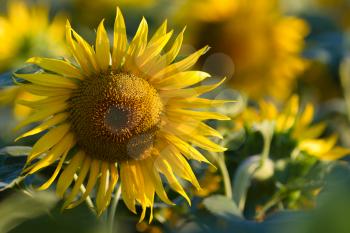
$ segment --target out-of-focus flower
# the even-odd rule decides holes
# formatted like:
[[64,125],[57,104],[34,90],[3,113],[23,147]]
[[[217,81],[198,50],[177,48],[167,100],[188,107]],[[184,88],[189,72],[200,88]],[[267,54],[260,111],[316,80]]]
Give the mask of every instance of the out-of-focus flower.
[[[197,34],[193,36],[195,44],[209,43],[213,48],[210,52],[227,54],[232,58],[234,65],[234,72],[233,76],[230,80],[230,84],[235,88],[243,91],[248,94],[250,98],[256,99],[267,96],[272,96],[280,100],[284,100],[290,96],[298,76],[307,67],[307,61],[300,56],[304,46],[304,39],[309,30],[307,23],[303,20],[299,18],[291,16],[284,16],[280,8],[277,0],[265,0],[257,1],[252,4],[248,1],[242,0],[234,0],[226,9],[224,6],[225,1],[212,1],[207,5],[198,3],[194,4],[190,0],[187,6],[188,15],[180,18],[184,20],[191,19],[196,16],[196,8],[208,8],[198,12],[202,17],[196,17],[193,28],[199,28]],[[228,11],[224,18],[221,11],[214,9],[223,9]],[[216,16],[208,16],[203,12],[210,12]]]
[[238,6],[238,2],[234,0],[195,0],[191,1],[179,1],[178,3],[179,5],[177,10],[175,16],[178,20],[182,20],[185,18],[189,21],[211,22],[218,22],[226,20],[232,16],[235,12]]
[[31,56],[61,56],[65,55],[64,38],[64,18],[60,16],[55,17],[52,22],[49,19],[49,13],[47,8],[42,6],[28,6],[22,1],[18,1],[9,1],[9,3],[6,16],[0,16],[0,38],[1,42],[0,47],[0,72],[6,71],[17,67]]
[[315,124],[311,124],[314,116],[314,106],[309,102],[302,111],[299,106],[299,100],[298,96],[294,95],[290,99],[281,112],[280,112],[274,103],[261,100],[259,103],[259,109],[251,107],[247,108],[242,114],[239,119],[241,127],[244,125],[252,127],[255,122],[261,122],[264,120],[272,120],[276,122],[275,130],[277,134],[280,133],[286,133],[290,135],[291,139],[297,143],[296,146],[299,151],[305,152],[310,155],[318,158],[321,160],[336,160],[350,153],[350,149],[335,145],[337,142],[337,136],[333,135],[327,138],[322,137],[326,126],[323,122]]
[[[39,126],[22,135],[21,138],[36,134],[48,130],[35,144],[28,158],[26,173],[31,174],[54,163],[59,162],[51,178],[41,186],[41,190],[48,188],[58,175],[65,161],[69,163],[58,178],[57,193],[62,197],[66,194],[69,187],[73,186],[71,191],[66,197],[64,208],[71,208],[84,201],[96,186],[96,210],[100,215],[109,204],[114,189],[120,177],[123,201],[132,212],[136,213],[136,203],[142,207],[141,221],[145,216],[147,208],[151,208],[150,219],[152,219],[155,192],[165,203],[172,204],[165,192],[160,174],[163,174],[172,189],[180,194],[189,202],[191,201],[177,178],[183,178],[200,190],[199,183],[186,159],[192,159],[204,162],[209,162],[192,144],[209,151],[224,151],[224,148],[208,139],[207,136],[221,137],[218,132],[204,123],[206,119],[229,120],[227,116],[214,112],[193,110],[224,104],[226,100],[211,100],[198,97],[218,87],[222,82],[206,86],[192,86],[211,76],[205,72],[189,70],[208,49],[207,46],[174,63],[182,44],[183,30],[177,37],[167,52],[161,53],[174,32],[168,31],[166,20],[150,39],[148,39],[148,25],[145,19],[142,20],[133,39],[128,44],[124,19],[118,8],[114,28],[113,48],[110,52],[111,44],[102,20],[98,27],[95,48],[90,45],[72,29],[68,21],[66,27],[66,40],[78,66],[68,61],[36,57],[27,61],[41,67],[45,71],[32,74],[16,74],[17,77],[27,80],[30,84],[24,84],[25,90],[35,95],[47,97],[43,100],[26,102],[35,111],[17,126],[22,127],[34,122],[43,122]],[[80,196],[80,188],[86,179],[86,189]],[[73,185],[74,173],[78,178]],[[72,151],[72,156],[66,156]]]
[[[3,72],[14,69],[30,57],[35,56],[62,56],[65,54],[64,37],[64,18],[58,15],[51,23],[49,20],[49,13],[47,8],[42,6],[37,6],[29,7],[22,1],[9,1],[7,16],[0,16],[0,72]],[[19,87],[6,88],[0,91],[0,104],[4,105],[9,104],[14,104],[14,111],[16,118],[20,119],[31,113],[29,108],[18,103],[18,98],[29,100],[33,100],[34,96],[25,92]]]
[[220,189],[220,185],[222,180],[221,176],[216,173],[216,169],[212,168],[208,168],[210,169],[207,169],[203,176],[199,181],[201,188],[200,190],[196,190],[194,194],[200,197],[205,197],[216,191]]
[[5,88],[2,90],[0,90],[0,104],[3,105],[8,105],[13,106],[13,113],[17,120],[18,120],[22,119],[30,114],[31,110],[31,108],[21,104],[21,100],[31,101],[41,99],[40,97],[36,96],[24,91],[21,87],[15,86],[11,87]]

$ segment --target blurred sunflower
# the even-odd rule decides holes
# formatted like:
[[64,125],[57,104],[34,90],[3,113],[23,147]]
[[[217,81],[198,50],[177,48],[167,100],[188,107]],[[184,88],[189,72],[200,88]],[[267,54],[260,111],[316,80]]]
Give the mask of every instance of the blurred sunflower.
[[[39,6],[27,7],[23,1],[9,1],[8,8],[8,16],[0,16],[0,72],[8,71],[17,67],[31,56],[62,56],[65,54],[64,43],[64,18],[61,16],[56,16],[52,22],[49,21],[49,13],[47,7]],[[25,98],[29,100],[34,96],[24,92],[18,87],[12,87],[1,90],[0,93],[0,104],[14,104],[14,113],[17,118],[21,118],[27,116],[30,111],[29,108],[17,103],[17,98]]]
[[185,16],[190,21],[213,22],[222,21],[228,19],[234,13],[238,6],[237,1],[233,0],[194,0],[192,1],[179,1],[178,9],[175,16],[178,20],[182,20]]
[[312,104],[308,103],[302,111],[299,106],[299,100],[298,96],[294,95],[290,99],[282,111],[278,111],[278,108],[273,103],[261,100],[258,109],[250,107],[245,110],[239,118],[239,122],[238,127],[245,126],[252,127],[257,122],[261,122],[265,120],[271,120],[276,122],[275,129],[275,134],[287,134],[290,136],[290,140],[296,142],[296,146],[295,150],[302,152],[305,152],[309,155],[316,157],[321,160],[336,160],[345,156],[350,153],[350,149],[344,148],[336,145],[337,141],[337,136],[333,135],[327,138],[321,137],[327,125],[323,122],[315,124],[311,124],[314,116],[314,108]]
[[2,72],[10,70],[17,67],[27,59],[33,56],[61,56],[65,55],[64,38],[64,18],[60,16],[55,17],[51,23],[49,20],[49,13],[47,8],[42,6],[33,6],[29,7],[22,1],[9,1],[7,12],[7,16],[0,16],[0,39],[2,42],[0,45],[0,71]]
[[[77,178],[64,204],[64,208],[71,208],[84,201],[96,185],[96,209],[100,215],[108,205],[113,191],[120,177],[122,196],[126,206],[136,214],[136,204],[142,205],[141,221],[145,216],[147,207],[151,208],[150,220],[153,214],[152,210],[155,192],[165,203],[173,204],[168,198],[163,186],[160,174],[164,175],[171,188],[191,202],[177,177],[188,181],[200,190],[198,182],[186,159],[208,162],[206,158],[189,144],[193,144],[205,150],[214,151],[222,151],[226,149],[208,140],[207,136],[221,137],[219,133],[201,121],[209,119],[228,120],[226,116],[215,112],[195,111],[194,108],[205,108],[225,103],[225,100],[211,100],[198,97],[219,86],[222,82],[206,86],[190,87],[211,76],[202,71],[188,71],[207,50],[207,46],[179,61],[173,62],[180,50],[184,31],[179,34],[170,48],[163,54],[163,49],[172,36],[173,31],[168,32],[166,20],[148,41],[148,24],[143,18],[134,37],[128,45],[124,18],[118,8],[114,28],[113,50],[110,54],[110,42],[102,20],[98,28],[95,49],[76,33],[67,21],[66,28],[66,37],[67,43],[78,65],[68,61],[35,57],[28,61],[42,67],[45,71],[32,74],[15,74],[31,83],[21,85],[25,90],[33,94],[46,97],[46,99],[25,103],[34,109],[33,113],[17,126],[22,127],[34,122],[44,122],[19,138],[25,137],[49,130],[35,144],[28,158],[26,173],[31,174],[60,160],[51,178],[41,186],[41,190],[48,188],[58,176],[64,162],[68,160],[68,165],[58,178],[57,189],[58,196],[63,197],[73,182],[75,173]],[[86,182],[86,189],[82,194],[79,187]]]
[[[199,28],[197,34],[193,36],[194,43],[199,45],[209,43],[215,48],[210,52],[227,54],[233,60],[234,66],[230,68],[235,71],[229,82],[235,89],[243,90],[250,98],[258,99],[267,96],[272,96],[280,100],[284,100],[290,96],[295,81],[298,76],[306,67],[307,61],[300,56],[304,46],[304,39],[308,32],[308,26],[306,22],[300,18],[289,16],[284,16],[280,8],[277,0],[264,0],[255,2],[252,5],[249,1],[241,0],[230,1],[231,3],[225,9],[223,0],[219,0],[207,5],[201,4],[200,16],[196,17],[196,9],[199,7],[197,1],[190,1],[177,11],[176,17],[186,21],[189,16],[194,22],[194,28]],[[208,17],[205,12],[209,12],[217,15]],[[215,9],[220,9],[223,8],[227,14]],[[188,17],[184,17],[184,12],[188,12]],[[205,37],[199,35],[209,35]]]

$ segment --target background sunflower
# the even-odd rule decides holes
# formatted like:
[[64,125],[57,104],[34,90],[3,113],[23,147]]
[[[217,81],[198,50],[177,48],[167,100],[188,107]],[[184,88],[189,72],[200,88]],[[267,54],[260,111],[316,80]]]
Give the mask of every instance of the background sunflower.
[[[0,98],[7,106],[0,109],[0,233],[46,232],[123,233],[148,232],[156,233],[233,232],[271,233],[278,232],[302,233],[317,232],[348,233],[350,171],[347,155],[350,147],[349,100],[350,86],[349,43],[346,1],[308,0],[262,0],[253,4],[244,0],[176,0],[127,1],[105,0],[92,1],[68,0],[59,1],[43,0],[10,1],[3,0],[0,5],[0,34],[6,31],[0,46],[3,50],[0,56],[12,54],[0,64],[9,64],[0,76],[0,88],[6,88]],[[22,113],[12,104],[17,95],[16,103],[28,108],[16,120],[11,112]],[[59,53],[61,45],[65,48],[64,35],[68,38],[68,53],[63,56]],[[123,9],[125,23],[118,12],[116,31],[115,9],[117,5]],[[19,119],[23,132],[12,130]],[[208,118],[225,119],[228,114],[233,120],[217,121]],[[65,25],[64,14],[73,25]],[[30,37],[23,45],[21,36]],[[221,99],[239,100],[233,104]],[[14,69],[17,77],[10,75]],[[19,52],[24,46],[26,53]]]

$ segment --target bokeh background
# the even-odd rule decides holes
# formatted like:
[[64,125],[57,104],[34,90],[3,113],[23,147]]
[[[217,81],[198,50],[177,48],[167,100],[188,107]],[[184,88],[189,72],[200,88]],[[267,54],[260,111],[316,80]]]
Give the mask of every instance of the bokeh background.
[[[152,33],[166,19],[177,35],[186,27],[183,47],[179,56],[184,56],[205,45],[212,47],[197,64],[198,68],[212,74],[212,80],[226,78],[224,85],[209,97],[238,99],[236,103],[217,109],[231,116],[233,121],[219,124],[211,123],[226,136],[222,143],[230,149],[223,154],[209,154],[217,169],[199,164],[192,164],[204,190],[191,193],[193,204],[189,207],[180,197],[172,196],[178,206],[170,207],[160,203],[155,205],[155,219],[150,225],[146,222],[138,223],[138,217],[129,212],[121,201],[118,207],[116,219],[118,233],[139,232],[159,233],[164,232],[248,232],[350,233],[350,167],[348,158],[350,139],[350,0],[103,0],[60,0],[34,1],[0,0],[0,85],[2,89],[0,98],[0,232],[22,233],[31,232],[104,232],[103,217],[97,219],[84,205],[72,210],[60,211],[60,202],[52,192],[35,192],[35,186],[51,173],[47,170],[24,179],[19,176],[27,154],[35,138],[14,142],[19,133],[13,130],[18,121],[28,115],[30,110],[16,102],[17,97],[32,98],[29,94],[13,87],[12,72],[32,68],[24,65],[25,61],[33,56],[63,57],[68,55],[64,40],[65,20],[69,19],[73,27],[92,44],[99,21],[104,18],[106,27],[112,37],[116,5],[122,9],[126,21],[128,37],[132,38],[142,17],[146,18]],[[264,166],[260,165],[264,155]]]

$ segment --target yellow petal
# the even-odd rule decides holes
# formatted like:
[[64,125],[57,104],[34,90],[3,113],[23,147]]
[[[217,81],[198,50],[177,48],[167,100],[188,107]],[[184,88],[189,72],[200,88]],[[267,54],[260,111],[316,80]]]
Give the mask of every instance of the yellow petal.
[[295,128],[295,129],[292,134],[295,139],[299,140],[310,139],[314,139],[318,137],[323,133],[327,126],[325,123],[322,122],[311,126],[307,128]]
[[173,31],[172,31],[161,37],[157,39],[157,40],[152,43],[150,42],[147,46],[145,50],[141,55],[136,58],[136,62],[137,66],[141,69],[145,66],[156,57],[158,56],[168,42],[172,35]]
[[223,136],[216,130],[212,128],[206,124],[202,122],[198,121],[184,121],[183,119],[179,118],[169,118],[164,121],[168,123],[166,124],[170,124],[174,126],[172,127],[182,128],[186,131],[191,133],[198,134],[204,136],[208,136],[217,137],[221,139],[223,139]]
[[102,162],[101,171],[102,174],[99,181],[99,187],[97,193],[96,202],[96,206],[98,214],[98,215],[102,214],[102,213],[104,209],[103,201],[104,201],[107,189],[109,177],[109,173],[108,164],[107,162]]
[[105,197],[103,201],[104,208],[105,210],[108,206],[110,202],[112,196],[113,190],[114,190],[116,185],[118,181],[119,176],[118,173],[116,165],[113,163],[112,162],[109,166],[110,175],[110,179],[107,191]]
[[97,63],[96,59],[96,55],[92,47],[77,33],[72,29],[71,30],[73,34],[73,35],[77,42],[77,47],[76,45],[77,53],[83,55],[88,62],[88,64],[93,71],[93,73],[98,73],[100,70]]
[[132,175],[127,162],[126,163],[122,163],[120,166],[120,173],[121,181],[122,195],[124,203],[125,203],[129,210],[136,214],[135,201],[135,196],[134,192],[136,191],[134,187],[134,183],[130,176]]
[[350,154],[350,149],[337,146],[329,151],[323,154],[317,155],[315,156],[317,157],[321,160],[328,161],[332,161],[337,160],[345,156]]
[[156,74],[154,76],[152,80],[161,78],[165,78],[171,76],[175,74],[186,70],[190,68],[198,61],[199,57],[206,53],[210,47],[206,46],[205,47],[201,49],[187,57],[180,61],[170,65],[167,67],[163,69]]
[[55,180],[61,170],[63,164],[67,156],[68,152],[67,150],[67,152],[62,155],[64,156],[61,156],[60,160],[53,174],[48,181],[47,181],[38,188],[38,190],[45,190],[51,186],[51,185]]
[[181,185],[178,181],[174,174],[174,173],[170,164],[169,164],[160,154],[155,161],[155,168],[165,176],[170,186],[173,190],[177,192],[185,198],[190,205],[191,203],[191,201]]
[[299,124],[303,125],[301,126],[306,126],[310,124],[312,122],[314,114],[314,108],[312,104],[308,103],[305,108],[302,115],[301,116],[298,123]]
[[16,102],[19,104],[24,105],[31,108],[36,109],[50,108],[52,106],[57,105],[64,104],[67,99],[69,99],[70,96],[53,96],[51,97],[50,97],[43,99],[31,101],[25,100],[21,100],[21,99]]
[[145,48],[147,44],[148,30],[148,26],[147,22],[145,18],[142,18],[142,19],[139,26],[137,31],[132,41],[131,41],[127,51],[128,59],[127,57],[128,60],[132,60],[140,54],[142,53]]
[[66,103],[62,103],[64,104],[55,105],[50,108],[41,110],[38,110],[33,113],[27,118],[19,123],[15,128],[15,130],[17,130],[29,124],[39,121],[44,120],[50,116],[62,112],[66,110],[68,106]]
[[149,42],[149,44],[151,44],[158,40],[158,39],[162,37],[166,34],[167,30],[167,20],[164,20],[164,22],[162,24],[153,35]]
[[79,87],[78,86],[76,82],[75,82],[71,79],[66,78],[62,76],[52,74],[44,73],[37,73],[33,74],[14,74],[16,77],[24,79],[34,84],[37,84],[43,86],[59,88],[75,89]]
[[291,97],[291,98],[285,107],[282,112],[279,116],[276,122],[276,127],[277,131],[282,132],[284,132],[288,130],[292,127],[293,127],[296,121],[298,112],[299,110],[299,100],[298,96],[295,95]]
[[168,101],[167,104],[169,108],[189,108],[193,109],[198,108],[209,108],[216,107],[222,105],[226,103],[232,103],[237,101],[229,100],[214,100],[198,98],[181,98],[177,99],[175,98]]
[[103,19],[97,29],[96,46],[96,56],[98,64],[101,70],[105,72],[106,71],[107,71],[109,66],[110,60],[110,45],[108,36],[103,23],[104,21]]
[[98,160],[94,159],[91,163],[90,172],[87,185],[86,184],[86,189],[80,199],[70,204],[67,208],[73,208],[77,206],[86,200],[86,199],[93,189],[94,188],[100,173],[100,163],[102,163]]
[[146,180],[149,180],[152,185],[154,185],[154,187],[155,191],[161,200],[166,203],[170,205],[174,205],[175,204],[171,201],[169,199],[162,183],[162,181],[157,171],[156,172],[153,166],[154,166],[154,160],[149,158],[148,158],[144,160],[142,166],[143,166],[145,170],[144,175]]
[[62,95],[66,96],[70,96],[72,92],[72,89],[59,88],[36,85],[26,84],[20,86],[26,91],[32,94],[40,96],[62,96]]
[[164,68],[172,62],[174,61],[178,54],[181,48],[183,40],[183,36],[185,29],[185,27],[182,32],[178,35],[175,41],[169,51],[159,58],[158,60],[152,67],[148,73],[151,77],[152,76]]
[[311,155],[315,155],[315,156],[324,154],[325,153],[326,153],[332,149],[336,143],[337,139],[337,137],[336,135],[332,135],[332,136],[326,139],[308,139],[301,141],[298,147],[300,150],[304,150],[305,151]]
[[211,141],[207,138],[199,134],[195,134],[194,132],[188,131],[183,127],[173,127],[169,125],[164,127],[164,130],[169,132],[170,134],[172,133],[184,140],[192,143],[207,151],[220,152],[226,151],[227,149]]
[[178,150],[172,146],[167,146],[166,150],[162,151],[161,154],[168,162],[171,165],[174,172],[177,176],[182,178],[190,182],[198,189],[200,189],[200,187],[199,183],[190,166],[187,161],[186,161]]
[[220,120],[229,120],[231,119],[227,116],[223,114],[215,112],[210,112],[196,111],[181,109],[169,109],[166,114],[173,116],[178,115],[178,116],[191,118],[197,120],[207,120],[211,119]]
[[82,75],[79,69],[67,62],[62,60],[46,58],[34,57],[26,61],[28,63],[36,64],[37,65],[44,69],[67,77],[71,77],[79,79],[83,79]]
[[219,82],[215,84],[211,85],[205,85],[192,88],[181,89],[171,90],[160,90],[159,93],[162,98],[162,99],[175,98],[180,98],[178,97],[184,98],[197,97],[205,93],[209,92],[214,89],[221,85],[226,79],[226,77]]
[[75,59],[80,65],[82,67],[82,71],[86,76],[90,76],[93,72],[90,66],[88,61],[84,56],[84,54],[80,53],[80,52],[75,41],[73,40],[72,35],[72,29],[70,24],[68,20],[67,19],[66,26],[66,39],[69,49],[70,47],[71,52]]
[[49,119],[40,125],[29,131],[23,134],[19,137],[14,140],[16,141],[22,138],[37,134],[54,126],[66,120],[69,116],[69,114],[67,113],[61,113],[59,114],[58,114]]
[[122,14],[119,8],[117,8],[116,19],[115,18],[114,31],[114,41],[112,57],[112,68],[116,70],[120,65],[124,56],[126,50],[127,42],[126,29],[124,19]]
[[78,169],[81,165],[85,157],[85,153],[82,151],[78,151],[73,157],[66,168],[64,170],[60,176],[58,181],[57,184],[56,192],[59,197],[63,197],[64,194],[68,188],[71,184],[74,178],[74,174],[76,173]]
[[67,197],[64,203],[62,208],[64,209],[68,207],[68,206],[74,199],[78,194],[83,183],[86,177],[89,170],[90,164],[91,166],[91,161],[90,157],[86,156],[85,157],[85,158],[79,173],[78,178],[75,182],[74,186],[70,193]]
[[66,153],[71,149],[75,142],[74,137],[72,134],[68,134],[61,140],[55,145],[53,147],[44,158],[40,159],[33,167],[29,172],[29,174],[32,174],[43,168],[48,166],[54,162],[60,157]]
[[70,125],[66,123],[52,129],[38,140],[34,145],[31,152],[28,157],[29,162],[30,161],[38,155],[45,152],[51,148],[59,142],[68,132],[70,128]]
[[193,159],[198,161],[203,162],[210,164],[210,162],[197,150],[186,142],[182,140],[176,136],[165,132],[163,133],[162,131],[162,135],[166,141],[173,145],[185,156],[189,159]]
[[173,89],[179,89],[193,85],[198,83],[211,76],[210,75],[210,74],[200,71],[188,71],[184,72],[181,72],[176,74],[169,77],[151,81],[154,86],[158,89],[172,90]]

